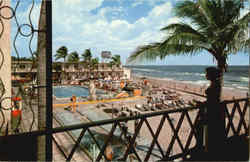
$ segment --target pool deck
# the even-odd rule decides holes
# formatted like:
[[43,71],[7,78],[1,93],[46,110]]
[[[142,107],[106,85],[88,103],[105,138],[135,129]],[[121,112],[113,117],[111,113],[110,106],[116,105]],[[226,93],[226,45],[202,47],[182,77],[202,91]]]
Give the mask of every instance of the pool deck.
[[[106,99],[102,100],[88,101],[80,102],[76,102],[76,105],[89,104],[107,103],[114,102],[126,101],[130,100],[143,99],[146,97],[144,96],[136,96],[134,97],[122,98]],[[72,104],[72,102],[66,103],[58,103],[58,101],[55,101],[56,104],[53,104],[54,109],[56,107],[64,107],[71,106]]]

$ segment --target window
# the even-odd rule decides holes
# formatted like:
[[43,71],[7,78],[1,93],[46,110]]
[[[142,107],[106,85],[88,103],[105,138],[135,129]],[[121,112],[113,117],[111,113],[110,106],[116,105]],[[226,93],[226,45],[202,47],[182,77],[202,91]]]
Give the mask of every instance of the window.
[[19,67],[21,69],[25,69],[27,67],[23,64],[20,64]]

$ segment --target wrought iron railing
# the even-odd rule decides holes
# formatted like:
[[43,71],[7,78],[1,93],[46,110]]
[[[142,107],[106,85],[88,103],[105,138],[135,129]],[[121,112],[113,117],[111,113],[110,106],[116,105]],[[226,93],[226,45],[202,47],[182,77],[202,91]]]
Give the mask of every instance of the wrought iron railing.
[[[1,118],[2,118],[1,123],[0,132],[2,132],[5,127],[7,130],[10,125],[7,121],[7,117],[4,115],[4,111],[13,111],[13,97],[17,97],[21,98],[23,107],[23,111],[27,112],[31,112],[29,118],[33,119],[29,128],[29,131],[38,129],[34,125],[36,119],[35,116],[34,108],[36,105],[34,103],[35,98],[34,98],[36,90],[31,88],[29,89],[25,88],[32,85],[27,85],[26,81],[27,77],[32,80],[33,80],[32,87],[38,87],[36,80],[34,79],[36,70],[35,71],[37,60],[36,53],[32,44],[34,39],[39,31],[36,29],[38,25],[32,22],[32,11],[34,10],[35,2],[34,0],[30,1],[29,5],[23,6],[28,12],[28,22],[24,22],[24,20],[22,17],[18,17],[18,10],[22,4],[22,0],[18,0],[11,2],[11,6],[3,6],[2,0],[0,2],[0,10],[7,10],[11,14],[7,17],[0,16],[1,28],[0,40],[5,29],[4,24],[2,20],[9,21],[13,20],[11,24],[11,34],[15,33],[14,36],[11,48],[13,49],[12,56],[14,53],[15,60],[15,64],[12,64],[11,73],[12,71],[12,77],[11,77],[13,83],[11,89],[12,89],[11,96],[3,97],[6,87],[3,83],[0,75],[0,102],[1,108],[0,106]],[[29,55],[25,55],[26,58],[30,56],[32,64],[29,69],[25,71],[30,76],[21,77],[23,78],[18,77],[18,72],[20,72],[19,66],[21,65],[21,57],[24,57],[23,52],[20,52],[20,49],[25,49],[25,47],[20,47],[19,39],[24,39],[28,41],[28,46],[26,47]],[[21,122],[20,120],[12,131],[9,131],[9,133],[15,133],[20,127]],[[4,55],[8,56],[0,51],[2,59],[0,65],[0,71],[2,65],[4,61]],[[6,107],[3,106],[3,103],[8,101],[12,104],[10,106]]]
[[[71,160],[77,147],[79,146],[81,139],[83,139],[88,132],[92,134],[90,129],[94,127],[100,126],[106,124],[112,124],[113,126],[111,130],[108,134],[108,138],[101,147],[93,135],[90,136],[98,147],[100,151],[96,159],[92,159],[98,161],[99,161],[103,158],[107,159],[104,152],[108,144],[112,139],[114,135],[115,130],[121,128],[121,123],[133,120],[139,120],[136,130],[132,136],[132,140],[129,142],[120,159],[115,159],[126,161],[130,153],[134,154],[134,155],[138,161],[154,161],[163,159],[166,160],[172,160],[179,159],[186,160],[190,157],[190,153],[197,148],[202,149],[204,145],[203,140],[203,129],[199,129],[200,123],[204,114],[204,107],[188,107],[190,108],[176,109],[164,111],[124,118],[102,121],[86,124],[87,127],[83,128],[81,133],[77,139],[76,145],[74,146],[69,155],[65,155],[66,160]],[[234,135],[241,135],[243,134],[248,135],[248,129],[247,120],[249,120],[246,112],[249,111],[249,102],[248,98],[222,102],[223,107],[224,106],[226,114],[228,114],[226,120],[228,120],[226,127],[227,133],[228,135],[228,129],[232,127]],[[143,125],[148,129],[152,137],[152,138],[149,142],[148,148],[145,154],[138,153],[139,147],[133,146],[138,139],[138,135],[141,130]],[[150,118],[158,116],[161,119],[154,132],[149,122]],[[236,108],[239,112],[239,118],[238,125],[233,120],[235,113]],[[159,142],[159,136],[162,132],[167,140]],[[163,126],[167,123],[170,127],[167,132],[163,132]],[[185,129],[190,130],[181,134],[180,135],[180,130],[184,127],[182,126],[185,125]],[[178,115],[179,113],[179,119],[173,118],[173,117]],[[228,112],[228,109],[232,109],[231,113]],[[171,137],[167,139],[169,134],[172,134]],[[181,148],[177,150],[177,144]],[[168,145],[163,145],[165,141]],[[154,150],[156,149],[158,150],[157,154]],[[235,126],[238,126],[236,131]],[[188,137],[184,139],[183,136]],[[121,131],[121,134],[125,133]],[[152,160],[152,155],[154,157]],[[194,141],[191,140],[194,138]]]
[[228,137],[236,135],[248,135],[249,131],[249,120],[248,116],[249,112],[249,99],[238,99],[236,100],[224,101],[222,104],[225,110],[225,116],[226,116],[225,120],[226,124],[225,128],[226,132],[226,136]]
[[[75,155],[77,148],[81,148],[81,154],[85,154],[90,160],[100,161],[103,159],[109,160],[109,158],[105,151],[108,146],[113,147],[113,140],[117,139],[123,148],[117,155],[113,156],[118,160],[126,161],[131,155],[136,161],[142,161],[173,160],[177,159],[188,160],[193,150],[198,149],[204,149],[203,136],[203,129],[200,129],[202,119],[204,111],[204,107],[186,107],[188,108],[173,109],[126,117],[99,121],[86,123],[82,123],[69,126],[63,126],[54,128],[50,131],[35,131],[19,134],[20,136],[31,135],[39,136],[52,133],[54,142],[64,156],[66,161],[70,161]],[[247,112],[249,111],[249,102],[248,98],[229,101],[224,101],[222,104],[226,111],[227,117],[226,128],[227,132],[229,128],[233,130],[233,134],[227,133],[228,135],[248,135],[248,127],[249,129]],[[63,132],[74,140],[75,142],[74,146],[65,152],[66,147],[62,148],[65,143],[63,143],[57,140],[57,133],[63,133]],[[123,129],[123,123],[130,122],[133,121],[138,121],[135,131],[130,132]],[[97,135],[98,133],[97,129],[106,125],[112,125],[111,129],[101,133],[101,136],[106,136],[105,140],[100,140]],[[88,147],[85,140],[92,141],[92,145],[95,145],[99,153],[95,156],[89,152]],[[234,120],[236,110],[239,111],[239,121]],[[157,118],[160,122],[156,125],[152,125],[151,120],[156,120]],[[77,130],[81,131],[75,137],[72,132]],[[130,140],[123,135],[127,134],[131,136]],[[114,150],[115,153],[118,150]],[[117,147],[112,148],[116,149]]]
[[[138,124],[135,130],[131,136],[131,141],[128,141],[128,139],[120,139],[123,145],[127,145],[116,160],[120,160],[124,161],[128,158],[129,154],[133,154],[135,158],[139,161],[148,161],[153,154],[153,150],[159,150],[154,153],[158,160],[163,159],[170,158],[173,156],[177,157],[181,155],[185,155],[181,158],[186,159],[190,150],[191,142],[193,137],[197,140],[197,132],[194,126],[198,124],[197,123],[200,116],[200,110],[196,108],[187,108],[183,109],[176,109],[165,111],[158,112],[154,112],[149,114],[139,115],[130,117],[101,121],[94,123],[83,124],[82,131],[76,141],[77,141],[74,147],[66,159],[70,161],[77,147],[79,146],[80,142],[85,136],[88,132],[91,138],[97,146],[100,152],[95,160],[99,161],[103,158],[109,160],[104,153],[107,146],[111,142],[115,135],[115,131],[119,129],[122,132],[117,136],[121,137],[125,133],[121,126],[123,122],[127,122],[137,120],[139,120]],[[101,126],[108,124],[112,124],[112,129],[107,135],[108,138],[104,142],[101,146],[98,141],[92,134],[90,129],[96,127]],[[147,148],[144,153],[138,153],[139,146],[134,146],[136,141],[139,137],[138,135],[141,130],[143,126],[149,130],[149,134],[153,137],[148,142],[148,146],[143,146]],[[183,140],[180,139],[179,132],[182,125],[185,117],[188,124],[188,128],[191,132],[186,132],[185,136],[188,136],[187,141],[185,141],[185,145],[183,144]],[[170,134],[169,144],[164,144],[168,146],[165,148],[161,147],[163,141],[159,142],[159,135],[163,133],[166,137]],[[157,126],[156,132],[155,130],[154,132],[149,120],[153,117],[159,117],[160,122]],[[181,149],[180,152],[173,153],[173,151],[175,140]],[[166,127],[166,123],[170,127],[168,132],[162,132],[164,124]],[[193,117],[192,121],[190,115],[193,109],[196,113]],[[176,124],[174,117],[179,116],[179,120]],[[194,142],[191,146],[194,147]],[[167,138],[164,143],[168,141]]]

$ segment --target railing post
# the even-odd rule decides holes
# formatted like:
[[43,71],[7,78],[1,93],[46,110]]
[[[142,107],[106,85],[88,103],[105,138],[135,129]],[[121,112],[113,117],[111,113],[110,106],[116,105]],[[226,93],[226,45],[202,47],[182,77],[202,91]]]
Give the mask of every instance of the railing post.
[[52,31],[52,10],[51,1],[42,0],[41,4],[41,8],[40,13],[39,24],[37,49],[38,55],[38,62],[37,77],[39,89],[38,90],[39,97],[38,100],[38,130],[46,130],[47,134],[44,136],[38,136],[38,150],[37,161],[52,161],[52,87]]
[[221,157],[223,157],[222,155],[225,144],[225,108],[226,106],[224,102],[213,102],[207,104],[207,139],[208,143],[206,144],[207,146],[209,157],[209,158],[213,158],[210,160],[222,160]]
[[46,80],[46,84],[48,87],[46,91],[46,98],[47,96],[46,103],[47,107],[46,114],[46,128],[49,133],[46,137],[46,161],[52,161],[53,157],[52,142],[52,136],[53,120],[52,101],[52,0],[48,1],[46,1],[46,51],[47,69]]

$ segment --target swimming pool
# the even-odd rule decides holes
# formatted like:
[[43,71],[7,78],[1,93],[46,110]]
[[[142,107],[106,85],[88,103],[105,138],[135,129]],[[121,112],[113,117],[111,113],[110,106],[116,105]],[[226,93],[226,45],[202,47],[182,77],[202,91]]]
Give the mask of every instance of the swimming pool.
[[[84,96],[85,97],[89,95],[88,88],[86,88],[78,86],[54,86],[53,89],[53,95],[59,98],[67,98],[72,97],[73,93],[76,97]],[[103,94],[105,93],[99,90],[98,91],[97,89],[96,94]]]

